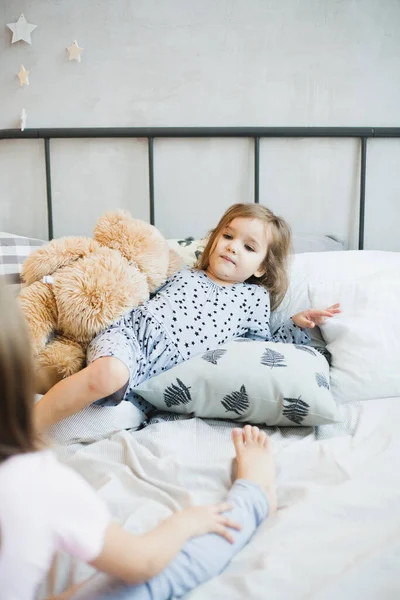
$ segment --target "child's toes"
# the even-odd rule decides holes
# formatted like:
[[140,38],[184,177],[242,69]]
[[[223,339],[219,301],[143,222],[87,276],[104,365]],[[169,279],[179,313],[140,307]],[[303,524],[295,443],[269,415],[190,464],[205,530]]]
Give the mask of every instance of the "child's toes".
[[235,449],[237,454],[241,452],[243,450],[244,444],[243,434],[243,430],[239,428],[234,428],[232,431],[232,438]]
[[271,440],[269,436],[267,435],[265,435],[265,439],[263,443],[264,448],[271,450]]
[[264,443],[267,437],[266,433],[264,431],[260,431],[258,436],[258,440],[259,445],[264,445]]
[[252,427],[249,425],[245,425],[243,432],[243,434],[244,440],[246,444],[251,442],[252,440]]

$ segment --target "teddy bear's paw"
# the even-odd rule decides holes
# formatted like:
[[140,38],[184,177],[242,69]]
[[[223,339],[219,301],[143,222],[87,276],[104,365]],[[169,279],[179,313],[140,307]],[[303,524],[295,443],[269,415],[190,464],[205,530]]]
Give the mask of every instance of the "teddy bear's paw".
[[51,275],[61,268],[68,266],[83,257],[97,251],[100,247],[99,243],[89,238],[81,237],[65,237],[54,240],[32,252],[25,261],[22,268],[21,277],[23,281],[30,285],[34,282],[43,280],[44,277]]
[[63,378],[67,377],[79,371],[85,366],[86,356],[86,346],[79,343],[65,336],[60,335],[56,335],[46,346],[37,358],[37,372],[42,381],[47,378],[50,387]]

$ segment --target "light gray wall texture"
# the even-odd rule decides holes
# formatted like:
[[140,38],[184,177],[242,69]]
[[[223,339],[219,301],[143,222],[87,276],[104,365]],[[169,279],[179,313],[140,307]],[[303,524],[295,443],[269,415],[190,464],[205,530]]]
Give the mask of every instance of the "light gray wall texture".
[[[27,111],[27,127],[195,126],[400,126],[400,0],[11,0],[0,1],[0,128],[18,128],[22,107]],[[266,139],[261,142],[260,200],[289,221],[295,233],[331,234],[345,241],[346,247],[357,248],[360,141],[349,139]],[[156,224],[167,237],[202,236],[232,202],[253,200],[253,142],[245,139],[161,140],[155,142]],[[120,207],[128,209],[137,217],[149,219],[147,140],[52,140],[51,157],[54,210],[54,235],[91,234],[96,218],[105,210]],[[43,140],[0,141],[0,230],[46,238],[47,222]],[[368,140],[365,248],[400,250],[400,140]],[[17,20],[22,11],[29,22],[37,25],[30,45],[23,42],[11,44],[11,34],[6,25]],[[76,39],[84,49],[81,62],[69,61],[66,49]],[[16,75],[22,63],[29,72],[30,85],[21,88]]]

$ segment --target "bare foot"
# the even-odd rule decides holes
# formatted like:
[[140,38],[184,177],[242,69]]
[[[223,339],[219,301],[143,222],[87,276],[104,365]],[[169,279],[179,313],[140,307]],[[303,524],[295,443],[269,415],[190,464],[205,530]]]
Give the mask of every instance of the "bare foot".
[[232,432],[233,441],[235,448],[237,464],[237,478],[251,481],[258,484],[266,493],[270,506],[270,513],[274,512],[277,509],[275,464],[272,453],[271,440],[265,433],[255,426],[246,425],[243,429],[234,428]]

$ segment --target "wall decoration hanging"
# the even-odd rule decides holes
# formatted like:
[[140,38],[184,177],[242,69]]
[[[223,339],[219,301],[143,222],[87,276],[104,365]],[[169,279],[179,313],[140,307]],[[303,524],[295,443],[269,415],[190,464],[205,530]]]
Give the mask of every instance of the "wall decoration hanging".
[[30,72],[25,69],[24,65],[22,65],[21,64],[20,69],[17,75],[19,79],[20,83],[21,88],[22,87],[25,85],[29,85],[29,81],[28,77]]
[[25,108],[23,108],[21,112],[20,119],[20,125],[21,131],[24,131],[26,124],[27,114]]
[[75,60],[79,62],[81,62],[81,54],[84,49],[84,48],[79,47],[77,42],[75,39],[71,46],[70,46],[66,48],[69,54],[69,60]]
[[21,14],[17,22],[7,24],[7,27],[12,31],[13,35],[12,39],[12,43],[15,43],[19,41],[23,41],[31,45],[31,34],[35,28],[36,29],[37,25],[31,24],[26,21],[24,14]]

